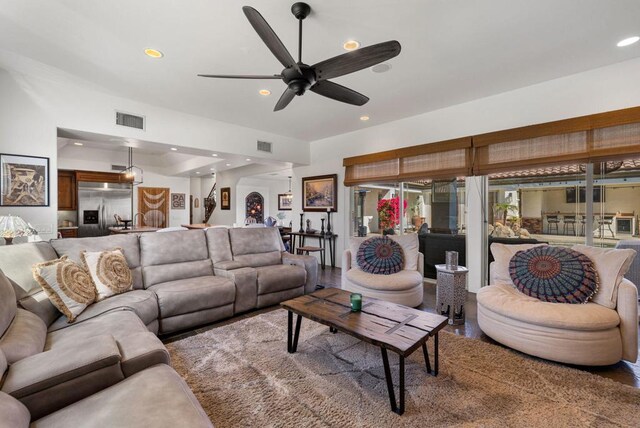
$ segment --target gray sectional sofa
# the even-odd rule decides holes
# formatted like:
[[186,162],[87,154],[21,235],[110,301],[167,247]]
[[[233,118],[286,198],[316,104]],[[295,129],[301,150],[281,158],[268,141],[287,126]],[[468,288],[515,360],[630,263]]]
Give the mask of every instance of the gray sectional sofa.
[[[156,334],[169,334],[203,325],[254,309],[276,304],[281,301],[313,291],[317,282],[317,260],[313,257],[292,255],[285,252],[278,230],[273,228],[214,229],[57,240],[0,247],[0,408],[0,427],[45,426],[212,426],[203,410],[180,376],[171,369],[169,354]],[[52,305],[31,274],[31,265],[65,255],[79,263],[82,250],[95,251],[109,250],[117,247],[122,248],[133,275],[134,289],[90,305],[72,324]]]

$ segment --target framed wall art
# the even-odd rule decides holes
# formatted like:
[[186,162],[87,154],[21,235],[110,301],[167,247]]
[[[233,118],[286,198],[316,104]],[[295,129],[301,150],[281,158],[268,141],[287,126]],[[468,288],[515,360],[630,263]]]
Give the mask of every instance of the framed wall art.
[[302,207],[303,211],[311,211],[320,212],[324,211],[337,212],[337,174],[326,175],[302,178],[302,190],[303,194],[302,201]]
[[0,206],[49,206],[49,158],[33,156],[29,156],[6,154],[0,154]]
[[230,205],[231,197],[231,188],[229,187],[223,187],[225,188],[221,188],[221,196],[220,198],[221,202],[220,207],[221,205],[221,210],[230,210],[231,208],[231,203]]
[[292,209],[292,201],[293,199],[291,194],[285,194],[278,194],[278,210],[281,211],[291,211]]
[[172,193],[171,196],[171,209],[182,210],[186,209],[186,194],[182,193]]

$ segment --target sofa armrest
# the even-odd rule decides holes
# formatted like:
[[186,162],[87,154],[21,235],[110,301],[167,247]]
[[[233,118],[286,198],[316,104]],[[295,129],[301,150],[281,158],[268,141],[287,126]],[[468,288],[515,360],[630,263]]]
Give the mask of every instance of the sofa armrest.
[[294,255],[287,252],[282,252],[282,263],[285,264],[297,265],[303,267],[306,271],[306,280],[304,289],[304,293],[307,294],[314,292],[318,281],[318,261],[314,256],[304,255]]
[[638,292],[637,288],[632,282],[627,279],[623,279],[618,288],[617,307],[616,309],[620,318],[620,330],[622,342],[622,358],[633,363],[637,362],[638,352]]
[[218,262],[213,264],[214,270],[223,270],[227,271],[246,267],[248,266],[244,263],[240,261],[230,260],[231,261],[226,261]]
[[214,275],[230,279],[235,284],[236,290],[236,296],[234,304],[234,315],[256,308],[258,291],[257,284],[257,273],[256,269],[248,267],[230,270],[218,268],[216,268],[214,264]]
[[121,355],[121,365],[123,374],[128,377],[147,368],[160,364],[170,365],[170,356],[166,348],[157,336],[150,332],[143,332],[128,335],[120,339],[118,343]]
[[418,271],[424,279],[424,254],[420,252],[418,252],[418,261],[417,268],[418,266]]
[[62,347],[36,354],[18,361],[11,366],[2,387],[2,391],[8,393],[22,402],[29,410],[34,420],[68,405],[121,381],[124,377],[120,365],[121,355],[115,339],[110,335],[99,335],[70,347]]

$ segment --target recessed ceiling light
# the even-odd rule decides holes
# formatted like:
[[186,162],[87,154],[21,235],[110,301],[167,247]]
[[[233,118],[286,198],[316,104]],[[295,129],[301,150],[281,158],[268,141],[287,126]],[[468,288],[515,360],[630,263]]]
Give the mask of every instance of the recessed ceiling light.
[[74,145],[79,146],[83,146],[83,143],[79,142],[74,142]]
[[349,40],[345,42],[344,41],[343,48],[348,51],[352,51],[357,49],[360,47],[360,43],[358,41],[354,40]]
[[260,91],[259,89],[259,94],[263,96],[269,96],[271,93],[271,91],[266,89],[261,89]]
[[218,157],[218,154],[214,153],[211,155],[214,157]]
[[369,117],[370,116],[364,115],[360,117],[360,120],[363,121],[367,121],[371,118]]
[[170,148],[171,151],[177,151],[178,149],[174,147]]
[[627,38],[626,38],[618,42],[617,45],[619,47],[625,47],[633,44],[639,41],[640,40],[640,36],[635,36]]
[[210,168],[211,171],[214,171],[216,169],[214,168]]
[[251,161],[251,159],[249,158],[244,159],[247,161]]
[[200,172],[198,171],[196,171],[196,174],[200,174]]
[[378,64],[374,66],[371,68],[372,72],[377,73],[384,73],[388,71],[392,68],[391,65],[384,63],[380,64]]
[[149,48],[148,48],[144,50],[144,53],[148,56],[156,59],[161,58],[165,55],[160,51],[155,49]]
[[227,167],[232,165],[229,163],[226,164]]

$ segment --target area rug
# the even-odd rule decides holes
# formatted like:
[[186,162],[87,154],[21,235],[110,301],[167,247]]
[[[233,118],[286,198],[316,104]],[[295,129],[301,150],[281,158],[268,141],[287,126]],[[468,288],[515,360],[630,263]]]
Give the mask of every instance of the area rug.
[[[185,378],[216,427],[430,427],[451,426],[520,427],[637,426],[640,422],[640,390],[576,369],[535,359],[498,346],[444,332],[440,333],[440,373],[436,378],[426,373],[422,352],[415,352],[406,362],[406,413],[401,416],[391,413],[379,348],[361,342],[345,334],[331,334],[325,326],[303,318],[298,351],[294,355],[286,352],[287,317],[285,310],[276,310],[185,338],[168,344],[174,368]],[[393,377],[397,386],[398,358],[390,353]]]

